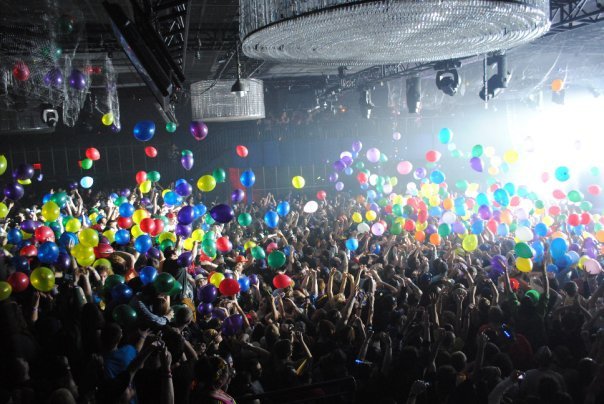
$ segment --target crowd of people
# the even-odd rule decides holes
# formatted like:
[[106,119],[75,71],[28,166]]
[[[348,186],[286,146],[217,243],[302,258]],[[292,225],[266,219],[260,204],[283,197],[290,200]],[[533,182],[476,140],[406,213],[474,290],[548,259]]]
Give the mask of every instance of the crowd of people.
[[[138,192],[123,192],[119,195],[86,194],[75,191],[55,191],[41,207],[8,207],[3,224],[0,271],[0,403],[200,403],[283,402],[268,400],[267,392],[284,391],[291,401],[320,402],[327,394],[333,402],[428,403],[603,403],[604,393],[604,273],[585,270],[581,262],[568,262],[565,267],[552,271],[551,236],[564,239],[581,256],[586,246],[598,246],[593,237],[568,231],[565,223],[553,223],[544,236],[532,235],[544,248],[530,270],[517,269],[518,247],[513,232],[503,237],[486,228],[477,236],[478,248],[469,248],[454,232],[435,242],[417,239],[412,231],[391,231],[397,217],[384,207],[373,221],[383,220],[381,235],[360,229],[352,216],[367,211],[367,201],[342,193],[321,200],[311,214],[304,211],[308,197],[301,192],[288,198],[288,212],[281,209],[278,223],[267,223],[265,212],[277,210],[278,201],[272,194],[254,202],[233,204],[234,212],[218,214],[218,222],[191,198],[182,205],[161,204],[158,191],[149,200]],[[417,220],[422,208],[420,196],[406,198],[405,216]],[[180,221],[184,206],[194,207],[192,222]],[[125,239],[121,229],[149,236],[150,244],[140,236]],[[437,227],[440,218],[427,216],[424,222]],[[339,385],[349,386],[332,395]]]

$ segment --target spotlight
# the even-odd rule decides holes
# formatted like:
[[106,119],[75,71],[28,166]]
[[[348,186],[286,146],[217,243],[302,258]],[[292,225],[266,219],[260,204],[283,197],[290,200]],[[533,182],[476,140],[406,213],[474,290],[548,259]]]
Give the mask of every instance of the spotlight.
[[452,96],[456,94],[460,88],[460,79],[457,68],[461,67],[461,62],[456,60],[450,60],[448,61],[440,62],[435,65],[434,68],[437,72],[436,77],[436,84],[437,88],[446,94]]
[[487,58],[487,65],[497,64],[497,73],[488,79],[486,87],[483,87],[479,94],[481,99],[487,101],[497,96],[506,88],[511,77],[511,73],[507,69],[507,64],[506,55],[503,54],[497,55]]
[[372,111],[375,106],[372,102],[371,99],[371,93],[369,89],[365,89],[361,91],[359,102],[361,113],[366,119],[370,119]]
[[420,112],[421,108],[421,79],[417,76],[406,78],[406,100],[409,113],[415,114]]
[[249,90],[249,88],[246,82],[241,80],[241,67],[239,55],[239,49],[238,46],[236,50],[237,62],[237,79],[231,88],[231,92],[242,99],[246,95]]

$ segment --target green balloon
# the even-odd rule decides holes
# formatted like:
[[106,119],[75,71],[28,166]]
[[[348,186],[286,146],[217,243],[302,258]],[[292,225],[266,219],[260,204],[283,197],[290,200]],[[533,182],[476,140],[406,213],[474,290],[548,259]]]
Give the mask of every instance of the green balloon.
[[286,260],[286,257],[284,253],[276,250],[276,251],[271,252],[268,257],[268,264],[271,268],[275,268],[276,269],[281,267],[285,264]]
[[390,233],[394,235],[400,235],[402,232],[402,227],[400,223],[398,222],[394,222],[391,227],[390,229]]
[[463,153],[460,150],[456,149],[451,152],[451,156],[455,158],[459,158],[463,157]]
[[202,240],[202,249],[206,255],[210,256],[211,257],[215,255],[217,250],[216,243],[213,239]]
[[534,254],[534,250],[526,243],[524,242],[520,242],[515,245],[514,251],[518,257],[526,258],[528,258],[526,259],[533,258]]
[[167,294],[172,297],[177,295],[181,293],[183,289],[183,288],[182,284],[178,281],[175,280],[172,288]]
[[543,201],[542,200],[538,200],[536,201],[535,202],[535,207],[539,209],[543,209],[544,207],[545,206]]
[[264,250],[260,246],[256,246],[251,249],[251,253],[253,258],[258,260],[263,259],[266,257]]
[[398,217],[402,217],[404,213],[404,206],[401,204],[394,204],[392,208],[392,213],[396,216]]
[[152,182],[158,182],[161,178],[161,176],[159,172],[157,171],[151,171],[147,173],[147,179]]
[[53,194],[50,199],[50,200],[54,202],[61,208],[62,208],[66,205],[68,198],[67,194],[64,192],[59,192],[54,194]]
[[87,170],[91,168],[93,164],[93,162],[91,159],[87,158],[86,158],[81,161],[81,165],[82,169]]
[[115,322],[119,324],[123,328],[127,329],[132,328],[136,325],[137,319],[137,314],[135,310],[130,306],[126,304],[122,304],[117,306],[113,309],[112,316]]
[[166,122],[166,131],[170,133],[174,133],[176,131],[177,127],[176,123],[172,122],[168,122],[167,124]]
[[593,206],[591,202],[584,200],[583,200],[580,205],[580,208],[584,211],[588,211],[592,210]]
[[216,240],[216,235],[214,231],[209,231],[204,234],[203,241],[210,240]]
[[361,161],[360,161],[356,163],[355,166],[358,170],[360,170],[364,169],[365,166],[363,162]]
[[483,146],[479,144],[473,146],[471,153],[472,155],[472,157],[478,157],[482,156],[483,152]]
[[169,293],[174,287],[175,281],[174,277],[170,274],[165,272],[158,275],[153,282],[154,287],[157,292],[165,294]]
[[244,227],[246,227],[250,225],[252,221],[252,216],[248,213],[242,213],[238,216],[237,220],[240,225]]
[[455,183],[455,185],[456,187],[461,190],[464,191],[468,188],[469,184],[467,180],[460,180]]
[[205,223],[209,225],[211,225],[215,223],[215,221],[210,215],[206,214],[204,220],[205,218]]
[[451,227],[450,225],[446,223],[443,223],[439,225],[438,229],[438,233],[441,237],[445,237],[449,235],[451,232]]
[[216,181],[218,183],[222,183],[226,181],[226,173],[224,169],[220,168],[216,168],[215,170],[214,168],[212,175]]
[[172,240],[166,239],[160,243],[160,248],[163,252],[164,251],[168,248],[172,248],[174,247],[174,243]]
[[119,284],[125,283],[125,280],[123,276],[117,274],[113,274],[113,275],[108,276],[105,282],[104,286],[105,290],[110,290],[115,286]]
[[128,198],[123,196],[119,196],[121,197],[116,198],[114,202],[114,205],[118,207],[122,205],[124,203],[128,201]]
[[584,198],[583,194],[580,191],[576,190],[572,190],[568,193],[567,198],[568,196],[569,201],[577,203],[581,202]]

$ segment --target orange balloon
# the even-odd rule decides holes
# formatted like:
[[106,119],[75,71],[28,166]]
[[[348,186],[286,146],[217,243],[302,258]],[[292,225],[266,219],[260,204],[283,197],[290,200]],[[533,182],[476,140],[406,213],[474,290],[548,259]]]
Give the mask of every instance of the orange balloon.
[[563,88],[564,87],[564,83],[562,79],[556,79],[552,81],[551,86],[552,91],[556,92],[560,92]]
[[445,198],[443,202],[443,208],[446,210],[452,210],[454,206],[454,203],[452,199],[450,198]]
[[426,241],[425,240],[425,234],[424,232],[420,230],[415,233],[415,240],[422,242]]
[[430,235],[429,239],[430,243],[434,244],[435,245],[439,245],[441,242],[441,237],[438,233],[434,233]]
[[512,223],[513,219],[511,212],[509,210],[505,209],[506,210],[502,210],[500,216],[500,222],[503,223],[508,224],[508,225]]
[[596,234],[596,239],[600,242],[604,243],[604,230],[599,230]]

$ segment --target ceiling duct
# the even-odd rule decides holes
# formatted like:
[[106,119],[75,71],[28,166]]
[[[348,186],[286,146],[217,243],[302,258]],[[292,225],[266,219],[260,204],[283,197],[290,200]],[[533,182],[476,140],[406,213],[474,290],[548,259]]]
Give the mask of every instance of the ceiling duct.
[[240,79],[242,86],[248,90],[243,97],[242,95],[232,92],[234,80],[207,80],[196,82],[191,85],[191,94],[192,116],[192,120],[201,120],[205,122],[226,122],[263,119],[265,116],[264,93],[263,81],[254,79]]
[[541,36],[549,30],[549,0],[526,0],[506,1],[484,0],[327,0],[285,1],[240,0],[240,35],[244,52],[247,56],[270,61],[324,64],[343,66],[381,64],[405,62],[425,62],[454,59],[507,49],[528,42]]

